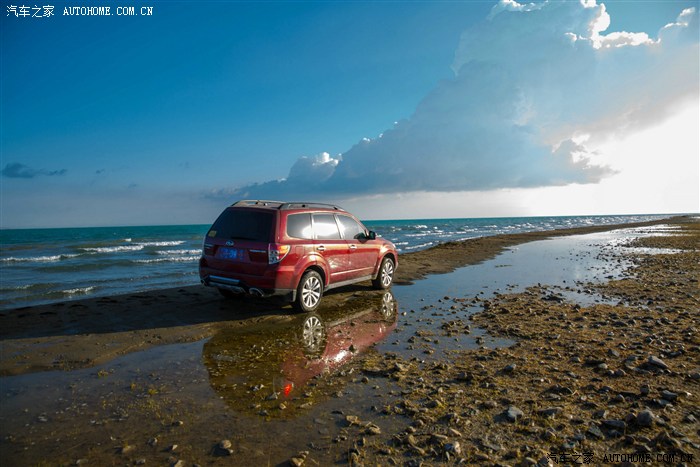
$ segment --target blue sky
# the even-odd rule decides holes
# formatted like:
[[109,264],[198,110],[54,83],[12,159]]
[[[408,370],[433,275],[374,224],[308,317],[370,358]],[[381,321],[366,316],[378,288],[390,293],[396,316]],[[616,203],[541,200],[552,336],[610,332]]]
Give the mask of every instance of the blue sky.
[[[0,228],[110,225],[208,223],[229,203],[243,196],[298,198],[339,202],[366,218],[678,212],[699,212],[698,171],[698,40],[697,1],[603,2],[609,25],[599,36],[616,31],[647,34],[647,43],[638,44],[632,34],[600,39],[586,36],[588,27],[601,15],[601,5],[553,2],[535,9],[505,1],[494,16],[494,2],[126,2],[136,7],[137,17],[116,17],[117,1],[82,3],[111,7],[113,16],[63,16],[63,7],[77,4],[55,3],[53,18],[24,18],[2,15]],[[674,155],[638,154],[647,139],[670,149]],[[645,197],[649,183],[662,178],[656,197]],[[627,189],[641,192],[623,202],[617,194]],[[139,16],[139,6],[153,6],[153,16]],[[571,44],[559,42],[567,33],[579,36]],[[664,37],[660,30],[671,22],[678,25]]]

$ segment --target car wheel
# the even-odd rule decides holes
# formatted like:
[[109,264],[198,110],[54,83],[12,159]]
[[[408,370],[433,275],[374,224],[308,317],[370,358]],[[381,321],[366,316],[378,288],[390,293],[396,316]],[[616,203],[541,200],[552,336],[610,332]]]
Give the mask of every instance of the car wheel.
[[372,281],[373,287],[377,289],[387,289],[391,286],[393,282],[393,278],[395,270],[395,265],[393,260],[389,257],[384,257],[381,264],[377,278]]
[[297,295],[294,304],[296,309],[303,312],[310,312],[314,311],[319,307],[323,291],[323,284],[321,276],[316,271],[310,270],[303,275],[297,289]]
[[245,295],[241,293],[237,293],[227,289],[217,288],[218,292],[224,297],[228,299],[242,299]]
[[387,322],[393,322],[396,314],[397,309],[397,305],[393,295],[390,291],[387,291],[382,298],[381,314]]
[[326,337],[325,329],[321,320],[320,317],[315,314],[310,314],[305,318],[303,322],[301,335],[304,349],[306,355],[312,357],[317,357],[321,354],[325,347]]

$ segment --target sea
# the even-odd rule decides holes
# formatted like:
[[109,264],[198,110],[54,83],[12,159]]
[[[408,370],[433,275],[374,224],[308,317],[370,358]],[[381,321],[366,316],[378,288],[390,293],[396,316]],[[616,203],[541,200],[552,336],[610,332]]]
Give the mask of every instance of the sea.
[[[182,225],[178,226],[152,226],[0,230],[0,310],[4,310],[68,300],[124,294],[200,284],[197,269],[204,237],[210,225]],[[392,220],[374,220],[364,222],[367,227],[395,243],[401,254],[428,248],[441,243],[502,234],[596,225],[619,224],[662,219],[669,215],[634,215],[630,216],[595,216]]]

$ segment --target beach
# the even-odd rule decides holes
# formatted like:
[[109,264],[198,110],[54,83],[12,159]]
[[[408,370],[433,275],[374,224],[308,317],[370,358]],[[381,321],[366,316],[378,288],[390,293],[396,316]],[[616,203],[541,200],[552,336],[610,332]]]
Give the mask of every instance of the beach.
[[329,292],[317,317],[324,327],[322,344],[315,347],[298,338],[309,317],[293,314],[290,307],[264,300],[226,301],[212,289],[190,286],[53,303],[8,310],[0,314],[0,380],[2,393],[0,459],[3,465],[55,464],[258,465],[321,465],[337,463],[392,465],[455,462],[508,465],[556,465],[563,455],[571,463],[605,464],[608,456],[622,462],[651,459],[651,463],[694,465],[700,454],[699,392],[700,386],[699,296],[700,220],[680,217],[646,222],[498,235],[447,243],[401,256],[394,288],[388,295],[361,284]]

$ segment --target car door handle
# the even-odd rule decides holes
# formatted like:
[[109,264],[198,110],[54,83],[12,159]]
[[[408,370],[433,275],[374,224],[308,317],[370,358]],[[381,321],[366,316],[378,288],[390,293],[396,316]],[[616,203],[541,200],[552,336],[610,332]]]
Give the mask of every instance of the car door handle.
[[323,245],[318,245],[316,249],[321,252],[325,251],[326,249],[327,248]]
[[357,246],[353,244],[352,244],[348,247],[352,250],[356,250],[357,248]]

